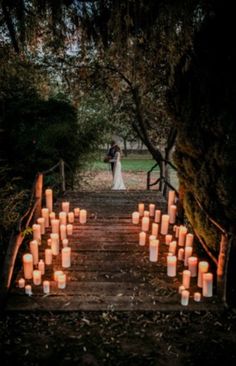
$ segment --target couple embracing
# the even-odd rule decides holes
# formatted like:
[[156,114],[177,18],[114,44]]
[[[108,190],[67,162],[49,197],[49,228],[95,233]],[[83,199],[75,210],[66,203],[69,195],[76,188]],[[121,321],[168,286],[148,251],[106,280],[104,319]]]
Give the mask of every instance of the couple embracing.
[[121,169],[121,150],[119,146],[117,145],[115,141],[111,141],[111,147],[110,147],[104,160],[106,162],[110,163],[111,165],[111,169],[113,177],[113,182],[112,189],[115,190],[125,190],[126,188],[124,184]]

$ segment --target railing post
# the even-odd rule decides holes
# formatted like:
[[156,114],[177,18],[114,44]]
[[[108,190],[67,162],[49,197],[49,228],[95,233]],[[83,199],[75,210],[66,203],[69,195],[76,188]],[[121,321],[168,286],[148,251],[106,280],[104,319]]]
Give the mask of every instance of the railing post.
[[228,235],[222,234],[221,237],[220,247],[218,259],[217,270],[217,295],[220,297],[224,304],[226,304],[227,300],[227,280],[228,264],[230,248],[230,241],[228,237]]
[[65,192],[66,188],[65,179],[65,164],[63,160],[61,158],[60,163],[60,168],[61,184],[62,192]]
[[42,199],[43,181],[43,175],[42,173],[38,173],[38,175],[36,179],[35,190],[35,200],[37,203],[34,215],[34,219],[36,220],[37,218],[41,216],[42,203]]

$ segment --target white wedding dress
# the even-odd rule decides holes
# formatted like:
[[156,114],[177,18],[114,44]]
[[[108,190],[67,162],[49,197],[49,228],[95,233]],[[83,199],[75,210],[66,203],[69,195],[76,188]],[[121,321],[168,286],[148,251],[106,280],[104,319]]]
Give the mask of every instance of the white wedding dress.
[[114,172],[113,183],[112,190],[125,190],[126,188],[124,184],[121,169],[120,152],[116,152],[114,160],[115,162],[114,168]]

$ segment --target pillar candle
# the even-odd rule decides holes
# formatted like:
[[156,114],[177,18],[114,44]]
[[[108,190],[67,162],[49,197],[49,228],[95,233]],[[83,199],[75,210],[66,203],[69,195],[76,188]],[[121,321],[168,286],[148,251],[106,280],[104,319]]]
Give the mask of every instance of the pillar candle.
[[200,261],[198,265],[198,276],[197,283],[198,287],[202,287],[203,273],[209,272],[208,271],[209,267],[209,263],[206,261]]
[[149,222],[149,217],[143,217],[142,220],[142,231],[148,231],[149,229],[149,224],[150,220]]
[[188,305],[189,301],[189,294],[190,294],[188,290],[183,290],[181,293],[181,305],[186,306]]
[[146,242],[146,233],[143,231],[139,233],[139,245],[144,246]]
[[45,218],[41,217],[37,219],[37,222],[40,226],[40,231],[42,235],[45,234]]
[[187,228],[185,226],[181,225],[179,228],[178,239],[178,245],[180,246],[184,246],[185,244],[185,240],[187,232]]
[[62,240],[62,245],[63,247],[67,247],[69,243],[68,239],[67,238]]
[[202,288],[202,293],[204,297],[212,297],[213,295],[213,274],[209,272],[205,272],[207,273],[203,273],[202,280],[203,285]]
[[42,275],[40,270],[33,270],[33,281],[34,285],[40,285],[41,283],[41,277]]
[[56,216],[55,212],[50,212],[49,215],[50,225],[52,225],[52,219],[53,221],[56,217]]
[[68,215],[68,223],[73,224],[74,222],[74,212],[69,212]]
[[39,245],[40,243],[41,245],[41,229],[39,224],[34,224],[32,225],[33,235],[33,240],[37,240]]
[[57,270],[55,271],[54,272],[54,281],[58,281],[58,277],[62,274],[63,274],[63,271],[61,270]]
[[149,204],[149,215],[150,217],[154,217],[155,215],[155,204]]
[[183,286],[187,289],[190,287],[190,283],[191,273],[189,270],[184,270],[183,273],[182,278],[182,282]]
[[67,213],[63,211],[61,211],[60,213],[59,211],[59,216],[60,224],[65,225],[67,224]]
[[192,233],[188,233],[187,235],[186,233],[185,246],[193,246],[193,242],[194,236]]
[[149,235],[149,243],[150,245],[151,241],[156,239],[158,238],[154,235]]
[[169,245],[169,252],[173,254],[174,256],[176,252],[177,242],[176,241],[171,241]]
[[43,283],[43,292],[46,294],[50,293],[50,281],[46,280],[44,280]]
[[177,225],[176,224],[175,231],[175,237],[178,238],[179,237],[179,233],[180,227]]
[[201,293],[199,292],[194,292],[194,301],[196,302],[200,302],[201,300]]
[[28,285],[25,286],[25,293],[30,296],[32,295],[32,286],[28,284]]
[[72,235],[73,233],[73,225],[72,224],[68,224],[67,223],[66,228],[67,235]]
[[161,220],[161,229],[160,231],[162,235],[166,235],[168,233],[169,221],[169,215],[163,214]]
[[63,248],[62,249],[62,267],[67,268],[71,266],[71,248],[69,247],[65,247]]
[[148,210],[144,210],[144,212],[143,216],[146,217],[150,217],[150,214]]
[[178,291],[181,295],[181,293],[182,291],[186,289],[185,288],[183,285],[180,285]]
[[189,269],[191,273],[191,277],[195,277],[197,276],[197,272],[198,258],[194,256],[190,256],[188,259],[188,269]]
[[49,213],[53,211],[53,193],[52,189],[46,189],[45,192],[46,204],[46,208],[48,208],[49,212]]
[[60,237],[62,241],[64,239],[67,238],[67,226],[63,224],[61,224],[60,227]]
[[76,207],[75,209],[74,207],[74,215],[75,217],[79,217],[80,212],[80,208]]
[[177,260],[176,256],[172,255],[173,256],[167,256],[167,276],[171,277],[175,277],[176,275],[176,268]]
[[80,224],[85,224],[87,221],[87,211],[85,209],[81,209],[83,210],[80,210],[80,214],[79,218]]
[[48,208],[42,208],[41,212],[41,216],[45,219],[45,228],[49,227],[49,212]]
[[51,240],[51,244],[52,254],[54,255],[58,255],[59,253],[59,235],[56,233],[52,233],[50,234]]
[[165,244],[168,245],[169,245],[172,240],[172,235],[171,234],[167,234],[165,237]]
[[45,273],[45,264],[43,260],[41,259],[40,259],[38,264],[38,268],[40,271],[43,276]]
[[23,255],[23,262],[24,278],[27,279],[32,279],[33,275],[33,258],[32,254],[28,253],[27,253]]
[[47,244],[50,248],[51,246],[51,238],[48,238],[47,240]]
[[48,248],[49,249],[45,249],[45,264],[47,265],[51,265],[52,263],[52,249]]
[[59,219],[52,219],[51,221],[52,229],[52,233],[56,233],[59,234],[59,226],[60,222]]
[[151,240],[149,246],[149,260],[152,262],[157,262],[158,258],[158,254],[159,240],[155,239],[153,240]]
[[161,210],[155,210],[154,222],[156,223],[160,223],[161,219]]
[[192,257],[193,247],[185,247],[184,258],[184,265],[187,266],[188,264],[188,259],[191,255]]
[[173,205],[175,203],[175,199],[176,195],[174,190],[170,190],[168,193],[168,206]]
[[38,242],[37,240],[34,240],[30,241],[30,253],[32,254],[33,258],[33,264],[36,265],[38,264],[39,251],[38,248]]
[[20,278],[18,281],[18,284],[19,288],[24,288],[25,286],[25,279],[24,278]]
[[174,224],[176,220],[176,218],[177,206],[175,205],[170,205],[170,211],[169,209],[170,214],[169,212],[170,218],[170,224]]
[[58,282],[57,280],[58,284],[58,288],[63,289],[66,287],[66,275],[64,274],[62,274],[58,276]]
[[159,226],[157,223],[152,223],[152,235],[155,235],[157,237],[158,236]]
[[138,205],[138,209],[140,216],[143,216],[144,214],[144,203],[139,203]]
[[132,223],[135,224],[139,224],[139,212],[136,211],[132,213]]
[[178,260],[183,261],[184,259],[184,249],[183,248],[179,248],[178,253]]
[[70,202],[66,201],[67,202],[62,202],[62,211],[68,213],[69,213],[70,206]]

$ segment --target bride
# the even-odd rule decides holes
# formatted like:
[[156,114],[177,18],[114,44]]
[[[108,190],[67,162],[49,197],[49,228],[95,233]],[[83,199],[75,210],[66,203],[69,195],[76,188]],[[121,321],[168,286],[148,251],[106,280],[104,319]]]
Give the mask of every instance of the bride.
[[120,162],[121,156],[121,151],[118,145],[115,146],[114,168],[113,183],[112,190],[125,190],[126,188],[124,184],[121,169],[121,160]]

